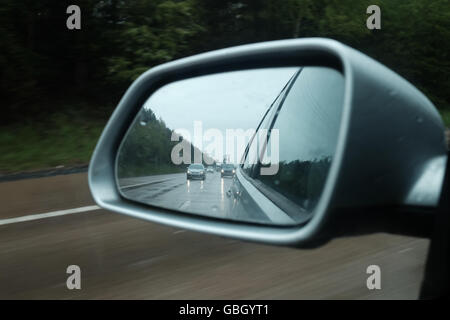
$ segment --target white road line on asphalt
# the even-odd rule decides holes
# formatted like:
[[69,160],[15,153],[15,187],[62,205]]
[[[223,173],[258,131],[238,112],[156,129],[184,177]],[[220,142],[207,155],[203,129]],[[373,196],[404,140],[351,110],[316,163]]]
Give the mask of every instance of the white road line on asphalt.
[[125,189],[147,185],[155,184],[171,180],[172,178],[168,178],[170,179],[165,179],[153,181],[140,183],[131,185],[121,186],[120,187],[121,189]]
[[84,212],[96,210],[101,209],[100,207],[96,205],[91,205],[93,206],[88,206],[70,209],[55,211],[46,213],[38,214],[23,216],[15,218],[4,219],[0,220],[0,225],[4,225],[16,223],[29,221],[42,219],[49,218],[71,214]]
[[183,210],[188,207],[191,203],[191,201],[187,200],[178,208],[181,210]]

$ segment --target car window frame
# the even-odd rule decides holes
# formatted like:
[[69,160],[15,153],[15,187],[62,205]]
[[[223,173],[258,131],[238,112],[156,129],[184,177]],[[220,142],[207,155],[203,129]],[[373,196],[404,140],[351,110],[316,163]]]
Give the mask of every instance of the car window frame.
[[[261,153],[258,154],[257,162],[248,173],[243,169],[244,164],[247,159],[250,148],[253,143],[255,138],[260,130],[265,128],[260,128],[267,119],[268,121],[268,127],[267,125],[268,135],[267,140],[269,139],[270,129],[273,125],[273,121],[275,116],[283,102],[288,92],[292,86],[296,79],[303,69],[303,67],[299,67],[299,70],[295,72],[282,89],[266,111],[264,115],[259,123],[244,152],[239,165],[238,168],[245,177],[253,178],[255,174],[260,168],[260,164],[259,160],[261,155]],[[263,149],[265,151],[265,145]],[[266,140],[265,144],[268,142]]]
[[[273,109],[269,121],[267,136],[258,156],[257,163],[252,169],[251,174],[247,174],[244,170],[240,170],[243,177],[247,180],[270,201],[271,201],[299,224],[303,224],[310,220],[315,210],[308,210],[288,198],[278,191],[272,188],[259,179],[257,174],[261,168],[262,164],[260,160],[264,160],[262,157],[265,153],[268,142],[270,139],[271,132],[277,120],[279,114],[283,107],[285,101],[295,83],[304,69],[302,66],[293,76],[288,82],[281,92],[282,96],[278,104],[274,103],[281,97],[278,95],[271,107],[274,106],[274,111]],[[254,135],[254,138],[262,128],[259,128],[264,121],[264,117]],[[252,139],[246,150],[245,156],[247,156],[249,148],[253,139]]]
[[[270,201],[278,207],[290,217],[299,225],[305,224],[312,217],[314,210],[308,211],[279,192],[271,188],[259,179],[256,179],[256,174],[261,168],[261,164],[260,160],[265,151],[268,142],[270,138],[270,133],[275,123],[282,106],[292,87],[304,68],[302,66],[289,80],[266,112],[266,114],[260,122],[255,133],[246,148],[242,164],[239,166],[239,170],[243,177],[248,181]],[[263,146],[259,152],[257,162],[253,167],[250,173],[248,173],[243,170],[243,166],[247,157],[251,145],[261,129],[267,129],[268,133]],[[267,128],[261,128],[261,126],[265,120],[268,120]]]

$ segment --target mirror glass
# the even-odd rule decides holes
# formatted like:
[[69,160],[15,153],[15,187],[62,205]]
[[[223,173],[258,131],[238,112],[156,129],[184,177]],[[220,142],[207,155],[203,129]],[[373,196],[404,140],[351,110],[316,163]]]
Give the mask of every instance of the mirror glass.
[[133,201],[189,214],[196,214],[210,217],[273,225],[291,225],[303,223],[311,217],[323,191],[335,151],[340,124],[344,93],[344,77],[339,71],[325,67],[307,66],[243,70],[202,76],[178,81],[165,85],[153,93],[144,104],[121,144],[117,157],[116,170],[118,187],[123,197]]

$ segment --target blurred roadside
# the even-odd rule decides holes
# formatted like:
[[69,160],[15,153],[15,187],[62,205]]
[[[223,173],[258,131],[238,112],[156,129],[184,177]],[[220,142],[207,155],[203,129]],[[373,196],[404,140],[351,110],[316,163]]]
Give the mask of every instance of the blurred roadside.
[[[88,137],[83,137],[78,139],[78,149],[76,149],[76,145],[63,141],[58,151],[58,145],[53,145],[53,148],[45,150],[46,141],[33,146],[33,149],[23,153],[19,152],[15,154],[14,149],[22,150],[23,145],[11,144],[2,149],[3,153],[0,157],[0,182],[11,181],[23,179],[36,178],[58,175],[63,175],[75,173],[86,172],[88,169],[89,160],[99,137],[100,133],[95,134],[102,131],[103,127],[94,128],[93,132],[83,132]],[[445,134],[447,147],[450,151],[450,128],[447,128]],[[63,151],[65,147],[70,148],[75,148],[76,155],[71,158],[71,154]],[[51,157],[45,157],[49,152],[57,152]],[[22,155],[22,157],[14,158],[17,154]],[[56,157],[62,153],[62,158]],[[24,168],[29,170],[20,170]]]
[[337,40],[367,54],[401,75],[424,93],[439,110],[446,126],[450,127],[449,83],[450,63],[448,53],[450,49],[450,12],[447,0],[435,0],[431,6],[427,0],[406,1],[393,1],[381,0],[383,26],[381,30],[368,30],[366,26],[367,1],[355,1],[269,0],[214,1],[206,0],[168,0],[114,1],[86,0],[79,4],[82,12],[81,30],[67,30],[67,1],[43,1],[4,0],[0,8],[0,71],[0,94],[2,101],[0,112],[0,175],[64,166],[69,167],[87,164],[100,134],[109,116],[126,89],[139,75],[153,66],[187,56],[221,48],[263,41],[311,37],[325,37]]

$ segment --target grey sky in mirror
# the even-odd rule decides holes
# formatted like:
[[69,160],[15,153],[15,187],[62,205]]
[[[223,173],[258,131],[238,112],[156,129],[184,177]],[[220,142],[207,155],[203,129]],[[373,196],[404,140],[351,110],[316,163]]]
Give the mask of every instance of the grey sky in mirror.
[[[289,161],[293,161],[297,159],[319,159],[328,157],[333,155],[336,147],[336,141],[333,136],[339,131],[340,123],[340,113],[344,97],[344,79],[342,75],[339,71],[321,67],[308,67],[303,69],[300,75],[293,85],[283,104],[283,109],[273,128],[278,129],[281,137],[283,150],[280,160]],[[319,82],[322,86],[316,86]],[[300,146],[298,149],[293,146]],[[301,121],[301,126],[297,124]]]
[[[164,121],[168,128],[175,130],[182,128],[194,133],[194,121],[201,121],[203,132],[211,128],[219,129],[225,137],[225,129],[255,129],[267,109],[290,79],[299,68],[294,66],[289,68],[278,68],[246,70],[215,74],[178,81],[167,85],[159,89],[146,101],[144,108],[152,110],[158,118]],[[236,151],[235,159],[231,159],[231,162],[239,162],[239,156]],[[195,143],[195,139],[191,142],[202,150],[202,146]]]

